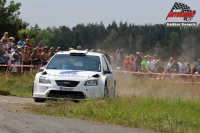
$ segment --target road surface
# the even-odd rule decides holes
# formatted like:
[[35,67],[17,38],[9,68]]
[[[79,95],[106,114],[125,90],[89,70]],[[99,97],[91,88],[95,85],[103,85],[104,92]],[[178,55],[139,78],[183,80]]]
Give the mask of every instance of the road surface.
[[5,96],[0,96],[0,133],[153,133],[150,131],[142,130],[140,129],[130,128],[119,126],[107,125],[95,122],[93,122],[77,119],[71,119],[62,117],[50,116],[39,115],[29,114],[24,113],[22,106],[21,108],[20,106],[26,103],[34,103],[32,99],[33,98],[24,98]]

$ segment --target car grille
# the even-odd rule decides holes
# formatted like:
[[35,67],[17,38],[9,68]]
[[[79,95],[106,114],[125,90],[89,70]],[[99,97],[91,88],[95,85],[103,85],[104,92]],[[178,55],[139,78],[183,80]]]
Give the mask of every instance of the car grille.
[[85,99],[86,98],[84,94],[83,93],[83,92],[68,91],[61,91],[51,90],[47,95],[47,97],[52,98],[60,98],[75,99]]
[[75,87],[80,83],[77,81],[73,81],[61,80],[57,80],[55,81],[58,86],[69,87]]

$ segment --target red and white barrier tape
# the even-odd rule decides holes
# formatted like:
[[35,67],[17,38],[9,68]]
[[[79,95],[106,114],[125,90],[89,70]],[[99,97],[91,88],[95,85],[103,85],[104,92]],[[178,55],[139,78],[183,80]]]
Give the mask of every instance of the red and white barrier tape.
[[138,72],[129,71],[121,70],[113,70],[114,72],[118,72],[129,73],[141,75],[151,75],[149,74],[153,75],[151,74],[156,75],[163,75],[163,76],[167,75],[171,75],[184,76],[200,76],[200,74],[181,74],[167,73],[152,73]]
[[8,65],[4,64],[6,65],[2,64],[0,64],[0,66],[10,66],[23,67],[42,67],[39,65],[20,65],[14,64]]

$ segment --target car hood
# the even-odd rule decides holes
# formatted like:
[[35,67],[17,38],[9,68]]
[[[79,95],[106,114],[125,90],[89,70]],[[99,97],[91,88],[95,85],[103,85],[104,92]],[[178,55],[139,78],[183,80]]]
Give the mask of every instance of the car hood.
[[41,74],[43,75],[47,75],[50,80],[64,80],[62,79],[67,80],[82,81],[84,81],[91,78],[91,79],[98,78],[100,77],[101,73],[99,72],[86,71],[76,70],[43,70],[45,71]]

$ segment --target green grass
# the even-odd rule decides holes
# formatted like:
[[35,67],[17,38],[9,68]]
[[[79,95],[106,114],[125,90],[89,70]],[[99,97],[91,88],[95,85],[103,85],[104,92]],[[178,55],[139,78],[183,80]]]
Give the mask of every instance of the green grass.
[[[175,84],[170,82],[173,81],[180,80],[177,78],[170,80],[163,80],[157,81],[150,78],[146,78],[125,73],[116,73],[117,83],[117,90],[118,96],[114,98],[102,99],[92,99],[88,101],[76,103],[68,101],[55,101],[47,100],[45,104],[41,105],[29,104],[27,105],[29,114],[30,113],[48,115],[61,116],[73,118],[78,118],[93,121],[101,122],[106,124],[121,125],[129,127],[135,127],[159,132],[176,133],[196,133],[200,132],[200,86],[199,84]],[[31,97],[32,93],[32,86],[34,78],[34,74],[30,75],[13,76],[9,74],[5,74],[0,76],[0,95],[9,95]]]
[[93,99],[85,102],[75,103],[68,101],[47,101],[45,105],[28,105],[28,108],[31,113],[41,114],[46,115],[61,116],[73,118],[80,118],[86,120],[101,122],[107,124],[120,125],[137,128],[146,129],[154,131],[162,132],[177,133],[181,132],[190,133],[200,132],[200,112],[199,114],[200,107],[200,103],[192,101],[184,101],[180,99],[159,99],[151,97],[144,98],[132,96],[130,97],[120,97],[112,98],[104,100],[97,99]]
[[34,75],[29,74],[25,74],[18,76],[13,76],[7,73],[6,74],[2,74],[1,72],[0,77],[0,86],[1,84],[0,91],[0,95],[9,95],[14,96],[31,97],[32,95],[32,87],[34,79]]

